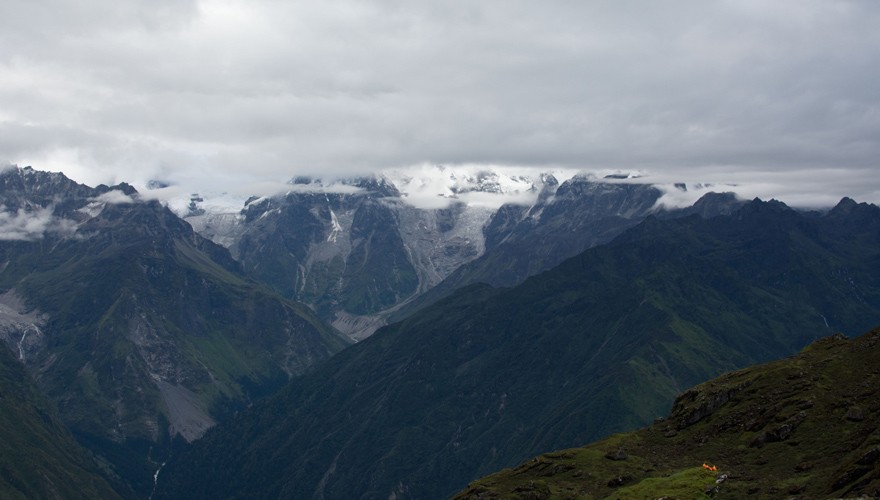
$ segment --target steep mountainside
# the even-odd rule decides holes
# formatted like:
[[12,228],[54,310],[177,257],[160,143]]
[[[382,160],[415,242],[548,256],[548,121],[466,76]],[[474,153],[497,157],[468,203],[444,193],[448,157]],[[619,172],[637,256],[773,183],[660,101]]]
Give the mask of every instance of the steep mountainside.
[[[726,213],[742,203],[731,195],[710,195],[689,209],[666,211],[656,205],[663,192],[651,185],[580,175],[559,184],[551,174],[534,178],[506,179],[532,195],[526,204],[507,204],[495,209],[454,199],[446,208],[422,209],[409,203],[404,189],[412,189],[417,179],[397,180],[400,188],[384,177],[359,179],[328,185],[309,178],[297,178],[285,195],[249,200],[240,215],[215,213],[193,208],[187,218],[201,234],[227,246],[251,274],[279,290],[282,294],[310,304],[321,317],[355,338],[365,338],[390,318],[396,321],[466,285],[482,282],[497,286],[512,286],[588,248],[606,242],[651,214],[670,217],[697,213],[705,217]],[[450,188],[450,197],[504,192],[499,174],[484,173]]]
[[727,374],[685,392],[677,398],[670,415],[639,431],[617,435],[585,447],[549,453],[470,484],[456,499],[645,498],[673,497],[678,498],[783,498],[795,495],[801,498],[880,497],[880,348],[880,328],[851,341],[842,336],[827,337],[813,343],[796,357]]
[[191,227],[158,203],[136,201],[134,190],[126,186],[94,189],[78,185],[60,175],[13,168],[0,174],[0,192],[5,208],[0,246],[0,335],[34,374],[39,385],[57,405],[62,418],[78,439],[107,460],[142,494],[152,488],[152,474],[167,454],[173,436],[192,441],[232,409],[246,405],[253,397],[264,395],[347,345],[345,338],[316,319],[309,309],[291,302],[246,278],[226,250],[195,234]]
[[453,202],[448,208],[420,209],[403,202],[399,191],[384,178],[364,178],[329,187],[309,178],[297,178],[285,195],[250,200],[236,220],[220,222],[210,213],[196,214],[187,218],[202,233],[226,244],[251,275],[271,285],[283,295],[311,305],[319,316],[355,338],[368,337],[382,322],[383,313],[436,284],[457,266],[477,256],[483,249],[481,228],[491,213],[490,209]]
[[0,344],[0,497],[7,499],[64,498],[69,499],[120,498],[110,485],[99,475],[97,462],[79,446],[59,419],[51,403],[43,396],[20,364],[4,344]]
[[549,178],[535,205],[527,206],[509,204],[501,207],[492,217],[484,229],[486,250],[478,259],[463,264],[441,282],[391,315],[390,320],[402,320],[417,310],[446,296],[458,289],[471,284],[486,283],[495,286],[512,286],[520,283],[528,277],[549,269],[587,249],[607,242],[650,215],[667,218],[696,214],[706,218],[729,213],[743,204],[730,193],[709,193],[688,208],[667,210],[656,205],[662,194],[660,190],[649,184],[611,182],[588,175],[578,175],[557,186],[555,179]]
[[205,497],[388,498],[433,498],[452,493],[476,477],[516,463],[540,452],[577,444],[642,425],[667,412],[675,396],[689,386],[731,369],[792,354],[808,343],[835,330],[853,333],[867,330],[880,316],[880,208],[846,200],[826,215],[800,214],[780,203],[753,201],[731,215],[706,220],[696,216],[664,221],[652,216],[608,244],[592,249],[511,289],[493,289],[483,285],[467,288],[335,356],[312,373],[295,380],[279,394],[217,429],[171,462],[158,487],[165,497],[201,491]]

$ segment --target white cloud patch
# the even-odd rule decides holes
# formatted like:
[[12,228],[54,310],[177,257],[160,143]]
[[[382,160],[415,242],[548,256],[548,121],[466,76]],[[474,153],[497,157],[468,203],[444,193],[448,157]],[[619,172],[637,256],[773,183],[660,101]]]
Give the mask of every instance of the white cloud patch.
[[[717,166],[695,173],[683,168],[660,171],[646,171],[644,177],[626,182],[645,182],[655,184],[666,193],[661,201],[668,206],[682,206],[690,204],[708,191],[722,192],[726,191],[733,192],[742,199],[760,198],[765,200],[776,199],[797,208],[826,208],[836,205],[845,195],[861,202],[880,203],[880,188],[873,182],[876,177],[877,168],[798,168],[761,170],[740,166]],[[688,189],[685,193],[675,188],[674,183],[686,183]]]
[[101,194],[93,199],[92,201],[100,203],[104,203],[113,205],[118,204],[133,204],[137,201],[120,190],[114,189]]
[[729,185],[720,185],[696,183],[697,184],[678,183],[673,184],[654,184],[663,193],[656,203],[657,207],[663,207],[668,209],[688,207],[692,205],[703,196],[708,193],[713,192],[719,193],[726,192],[733,192],[740,198],[744,197],[737,192],[740,191],[739,186]]
[[296,192],[308,193],[312,192],[321,193],[350,194],[358,193],[363,191],[362,188],[338,181],[332,181],[327,184],[320,183],[302,184],[286,184],[286,189],[283,191],[291,193]]
[[30,209],[19,209],[15,211],[10,211],[4,206],[0,205],[0,241],[33,241],[41,239],[48,233],[53,233],[63,235],[72,235],[76,230],[76,222],[56,217],[53,214],[53,207]]
[[239,212],[244,208],[246,200],[253,197],[259,198],[276,196],[297,192],[309,192],[351,194],[363,191],[358,187],[346,184],[339,181],[330,181],[326,185],[322,183],[304,184],[293,184],[289,182],[275,181],[265,181],[261,182],[250,182],[236,186],[223,186],[231,189],[217,193],[215,185],[200,186],[195,183],[189,182],[189,188],[177,184],[156,189],[143,188],[140,192],[140,198],[158,200],[181,217],[190,214],[191,202],[196,201],[197,207],[213,214],[234,214]]

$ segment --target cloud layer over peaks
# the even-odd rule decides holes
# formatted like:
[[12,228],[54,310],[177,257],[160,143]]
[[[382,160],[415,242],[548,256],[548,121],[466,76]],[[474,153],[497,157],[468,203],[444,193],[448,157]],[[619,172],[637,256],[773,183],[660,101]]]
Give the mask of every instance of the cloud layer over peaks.
[[[636,168],[684,181],[709,181],[722,171],[725,182],[746,183],[752,174],[783,176],[772,182],[810,197],[824,175],[826,190],[844,190],[845,179],[880,168],[880,2],[849,0],[604,2],[497,0],[444,2],[211,0],[118,2],[105,0],[26,2],[15,0],[0,3],[0,160],[64,172],[90,185],[126,181],[141,185],[152,179],[231,186],[285,180],[297,175],[359,174],[426,163],[514,165],[544,168]],[[880,175],[859,179],[853,197],[880,202]]]

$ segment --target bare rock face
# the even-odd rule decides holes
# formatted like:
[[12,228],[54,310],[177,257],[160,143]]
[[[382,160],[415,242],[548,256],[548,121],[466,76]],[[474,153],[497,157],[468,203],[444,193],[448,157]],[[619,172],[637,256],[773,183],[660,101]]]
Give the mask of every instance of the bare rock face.
[[45,347],[45,337],[43,333],[48,317],[35,309],[29,311],[22,299],[12,289],[0,295],[0,339],[6,342],[9,347],[22,363],[26,363],[36,357]]
[[167,408],[170,428],[172,434],[178,434],[189,443],[199,438],[211,427],[216,423],[199,400],[198,395],[180,384],[173,384],[159,380],[157,382],[163,401]]
[[[461,265],[479,256],[484,250],[483,228],[494,209],[451,200],[445,208],[425,209],[408,204],[395,186],[382,177],[355,179],[342,183],[343,188],[323,185],[317,179],[294,178],[291,191],[280,196],[249,199],[239,214],[216,215],[208,213],[187,217],[202,234],[227,247],[249,273],[272,286],[285,296],[306,303],[322,318],[355,339],[364,339],[385,323],[385,317],[400,306],[434,286]],[[494,185],[484,179],[485,189]]]

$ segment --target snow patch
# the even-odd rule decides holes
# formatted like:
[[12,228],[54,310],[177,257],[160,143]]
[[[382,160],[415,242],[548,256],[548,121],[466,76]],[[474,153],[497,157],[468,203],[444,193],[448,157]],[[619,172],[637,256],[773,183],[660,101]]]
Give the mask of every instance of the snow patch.
[[331,224],[331,230],[328,236],[327,241],[336,243],[338,234],[342,231],[342,227],[339,223],[338,219],[335,212],[330,208]]
[[43,333],[37,325],[31,323],[22,330],[22,334],[17,346],[19,354],[19,360],[25,363],[25,343],[28,333],[33,333],[39,337],[43,337]]
[[386,170],[381,173],[402,193],[402,201],[417,208],[429,210],[447,208],[454,202],[462,202],[471,205],[497,209],[502,205],[508,203],[523,205],[533,204],[545,182],[546,174],[552,174],[561,182],[575,175],[578,171],[571,169],[540,169],[529,167],[513,167],[478,165],[461,165],[451,166],[424,165],[405,169]]
[[77,211],[84,214],[90,218],[96,217],[102,212],[106,205],[107,204],[97,201],[91,201],[86,205],[78,209]]

